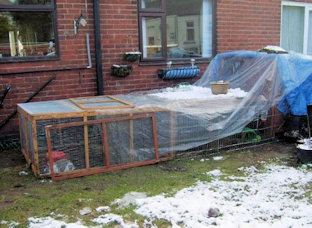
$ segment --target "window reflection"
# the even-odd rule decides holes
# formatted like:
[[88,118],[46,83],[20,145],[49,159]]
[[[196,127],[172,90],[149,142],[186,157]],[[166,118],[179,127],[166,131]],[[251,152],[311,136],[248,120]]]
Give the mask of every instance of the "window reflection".
[[36,4],[41,5],[51,5],[52,1],[50,0],[0,0],[0,6],[1,4],[4,5],[26,5],[33,4],[38,5]]
[[52,56],[56,55],[55,46],[54,31],[53,26],[52,13],[48,12],[0,12],[0,57],[16,57],[39,56]]
[[146,9],[160,9],[161,7],[161,0],[141,0],[141,8]]
[[[213,20],[212,13],[213,0],[167,0],[163,1],[159,0],[141,0],[142,9],[139,13],[144,13],[144,17],[142,17],[142,25],[141,29],[143,58],[159,58],[161,57],[166,59],[187,58],[191,58],[212,57],[212,22]],[[159,7],[161,6],[160,2],[164,2],[165,6],[163,11],[158,11],[156,7],[159,2]],[[161,38],[166,38],[166,43],[161,42]],[[160,23],[162,22],[161,18],[165,19],[166,23]],[[148,11],[144,9],[148,7]],[[156,14],[159,18],[155,18]]]
[[142,18],[142,22],[143,38],[142,36],[143,44],[143,57],[145,58],[149,58],[162,57],[162,49],[161,28],[161,18],[154,17],[156,18],[148,17],[144,17]]
[[212,4],[210,0],[194,0],[190,1],[182,0],[166,0],[167,13],[166,17],[167,25],[167,56],[170,58],[179,58],[202,57],[210,57],[212,54]]

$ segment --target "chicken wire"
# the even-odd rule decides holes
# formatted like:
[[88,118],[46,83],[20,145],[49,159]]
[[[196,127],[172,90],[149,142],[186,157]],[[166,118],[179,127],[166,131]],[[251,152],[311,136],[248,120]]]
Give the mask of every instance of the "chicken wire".
[[[157,161],[158,157],[158,152],[156,130],[156,126],[153,120],[153,115],[137,116],[108,119],[99,119],[67,124],[57,124],[46,128],[47,135],[48,151],[45,170],[43,171],[47,174],[50,174],[50,170],[51,160],[53,160],[54,173],[62,173],[75,170],[82,170],[90,168],[100,168],[121,167],[128,164],[138,163],[146,161]],[[118,139],[121,143],[115,143],[114,139]],[[61,133],[62,137],[58,137]]]

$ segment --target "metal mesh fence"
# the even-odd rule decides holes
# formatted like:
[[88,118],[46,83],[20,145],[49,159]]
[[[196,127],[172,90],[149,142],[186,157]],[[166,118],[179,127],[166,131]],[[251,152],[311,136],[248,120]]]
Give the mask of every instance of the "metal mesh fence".
[[70,175],[71,171],[75,171],[90,172],[90,168],[106,168],[107,170],[112,167],[123,168],[128,165],[145,164],[144,162],[154,163],[158,161],[158,145],[157,140],[155,118],[153,114],[146,114],[125,117],[127,116],[117,118],[95,119],[84,122],[56,124],[46,127],[48,153],[45,158],[45,167],[43,171],[46,175],[51,173],[50,165],[53,163],[53,173],[60,175]]
[[[38,120],[36,121],[37,133],[38,152],[39,166],[40,172],[41,174],[45,174],[47,172],[46,167],[47,169],[47,144],[45,130],[45,126],[58,124],[63,123],[65,123],[78,122],[83,120],[83,118],[65,118],[61,119],[54,119]],[[58,134],[54,134],[53,136],[54,136],[53,140],[61,145],[64,145],[64,141],[68,142],[76,137],[75,136],[74,132],[71,132],[74,134],[69,134],[65,130],[65,136],[61,130]]]

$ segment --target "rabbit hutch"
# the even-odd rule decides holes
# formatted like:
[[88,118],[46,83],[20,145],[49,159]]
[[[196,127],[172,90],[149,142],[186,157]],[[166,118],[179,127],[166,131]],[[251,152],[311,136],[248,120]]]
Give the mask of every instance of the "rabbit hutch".
[[[58,180],[144,165],[152,164],[172,159],[177,155],[194,152],[215,152],[224,149],[236,149],[270,141],[281,128],[283,119],[282,114],[278,111],[287,101],[284,80],[288,71],[285,67],[281,68],[281,63],[288,67],[297,66],[291,63],[298,58],[289,56],[243,51],[217,55],[201,78],[192,85],[182,84],[175,87],[113,96],[100,96],[19,104],[18,109],[20,129],[21,147],[23,154],[35,173],[39,177],[50,177],[54,180]],[[227,85],[219,94],[212,90],[210,86],[216,84]]]

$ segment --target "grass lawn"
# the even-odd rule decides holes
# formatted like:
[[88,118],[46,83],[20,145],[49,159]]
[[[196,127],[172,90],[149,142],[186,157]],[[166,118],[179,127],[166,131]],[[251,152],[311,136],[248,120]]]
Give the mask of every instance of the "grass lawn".
[[[265,164],[275,163],[293,166],[296,166],[296,151],[294,146],[286,144],[268,144],[242,151],[226,152],[216,155],[208,155],[204,157],[185,158],[177,159],[173,161],[147,166],[78,178],[56,182],[52,182],[48,179],[44,180],[40,180],[33,176],[32,172],[23,166],[19,166],[0,169],[0,221],[14,221],[20,224],[18,227],[27,227],[27,219],[30,217],[43,217],[50,216],[52,212],[55,214],[61,214],[66,216],[66,222],[76,222],[79,218],[87,225],[95,225],[89,221],[99,216],[95,209],[100,206],[111,206],[111,213],[121,215],[128,221],[133,221],[137,220],[139,225],[144,221],[143,217],[133,212],[134,207],[122,209],[110,204],[116,199],[121,198],[127,193],[132,191],[139,192],[145,192],[148,196],[152,196],[164,193],[171,195],[179,190],[194,185],[198,180],[210,182],[210,177],[205,173],[215,169],[221,170],[226,175],[241,175],[238,170],[239,167],[255,166],[260,169]],[[93,211],[90,215],[80,216],[79,211],[84,207],[90,207]],[[156,221],[157,227],[168,227],[170,223],[163,221]],[[218,161],[212,160],[213,156],[221,156],[225,159]],[[19,172],[24,170],[28,172],[28,176],[20,176]],[[312,188],[308,187],[306,192],[309,198]],[[4,228],[9,226],[1,224]]]

